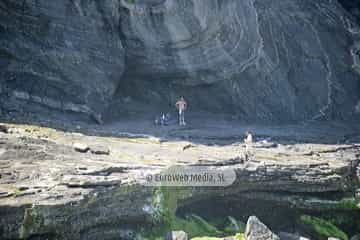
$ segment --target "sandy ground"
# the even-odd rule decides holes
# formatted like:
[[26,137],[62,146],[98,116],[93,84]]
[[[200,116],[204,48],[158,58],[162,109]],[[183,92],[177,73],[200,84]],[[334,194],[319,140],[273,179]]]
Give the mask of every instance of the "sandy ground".
[[[164,141],[168,141],[187,140],[195,143],[208,144],[220,144],[224,145],[238,142],[242,142],[245,131],[251,131],[257,141],[264,139],[281,143],[320,143],[327,144],[360,143],[360,123],[355,121],[351,122],[330,122],[312,121],[289,124],[273,124],[245,123],[237,119],[233,119],[231,115],[217,115],[206,113],[186,113],[187,126],[178,126],[176,112],[172,112],[172,119],[168,126],[155,126],[154,121],[156,114],[150,112],[148,113],[139,113],[131,115],[120,116],[116,119],[109,120],[101,125],[93,123],[90,121],[79,121],[71,115],[50,114],[40,118],[31,118],[30,123],[41,126],[47,126],[71,132],[78,132],[88,135],[122,136],[133,135],[140,135],[156,137]],[[0,119],[1,122],[15,123],[29,123],[27,118],[17,117],[13,119]]]

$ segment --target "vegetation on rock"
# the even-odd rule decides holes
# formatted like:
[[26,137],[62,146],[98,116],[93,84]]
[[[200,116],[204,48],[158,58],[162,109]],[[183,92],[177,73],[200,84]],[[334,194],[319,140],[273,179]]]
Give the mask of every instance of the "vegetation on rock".
[[[141,235],[146,239],[161,239],[168,231],[185,231],[189,236],[191,238],[207,240],[212,239],[221,239],[221,237],[231,234],[236,234],[237,239],[242,239],[242,234],[236,231],[236,229],[226,225],[225,229],[220,229],[208,221],[199,216],[192,214],[183,218],[176,216],[176,212],[178,200],[184,199],[191,194],[191,188],[176,188],[162,187],[155,190],[154,201],[153,199],[154,217],[157,226],[149,230],[143,230]],[[244,226],[239,223],[241,225],[240,229],[244,230]]]
[[342,240],[347,240],[349,239],[347,235],[341,230],[336,226],[328,221],[325,220],[320,218],[307,215],[302,215],[301,218],[301,222],[305,224],[310,227],[313,231],[321,237],[321,238],[326,239],[329,237],[334,237],[338,238]]

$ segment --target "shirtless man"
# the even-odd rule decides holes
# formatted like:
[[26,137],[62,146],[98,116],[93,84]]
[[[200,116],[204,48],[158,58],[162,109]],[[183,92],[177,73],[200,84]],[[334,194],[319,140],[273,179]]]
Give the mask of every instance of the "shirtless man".
[[184,111],[185,111],[187,107],[187,103],[182,96],[176,103],[175,105],[179,112],[179,125],[181,126],[185,126],[186,124],[184,120]]
[[248,161],[253,154],[252,148],[253,138],[252,133],[250,131],[246,131],[244,141],[246,147],[245,152],[245,160]]

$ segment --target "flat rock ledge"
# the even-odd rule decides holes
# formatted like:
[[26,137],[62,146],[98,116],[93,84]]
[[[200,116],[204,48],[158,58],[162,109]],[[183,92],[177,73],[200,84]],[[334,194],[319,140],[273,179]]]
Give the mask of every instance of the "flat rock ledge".
[[[333,145],[317,144],[269,144],[256,143],[252,158],[248,161],[243,160],[245,148],[242,143],[223,145],[206,145],[179,140],[175,141],[159,141],[154,138],[140,137],[136,138],[89,136],[77,133],[69,133],[46,128],[18,125],[10,132],[0,131],[0,239],[26,239],[37,235],[41,239],[51,238],[68,239],[113,239],[118,236],[122,239],[136,239],[147,226],[161,223],[163,213],[197,201],[217,197],[239,197],[252,200],[266,200],[283,204],[300,209],[358,209],[359,203],[356,194],[359,188],[359,167],[360,145],[356,144]],[[232,185],[225,187],[191,187],[173,188],[143,186],[148,174],[157,173],[173,165],[190,166],[204,166],[221,170],[230,169],[236,172],[236,180]],[[84,153],[74,150],[74,143],[86,145],[105,146],[108,154],[94,154],[89,151]],[[191,148],[183,149],[191,143]],[[253,232],[248,230],[249,238]],[[168,194],[172,193],[171,202]],[[251,218],[250,223],[256,220]]]

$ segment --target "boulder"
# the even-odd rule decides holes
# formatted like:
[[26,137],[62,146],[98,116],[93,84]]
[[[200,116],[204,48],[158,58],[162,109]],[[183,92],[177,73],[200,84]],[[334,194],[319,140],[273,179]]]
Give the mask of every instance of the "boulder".
[[255,216],[250,216],[247,222],[246,228],[245,235],[246,240],[280,240],[280,238],[275,234],[264,224]]

